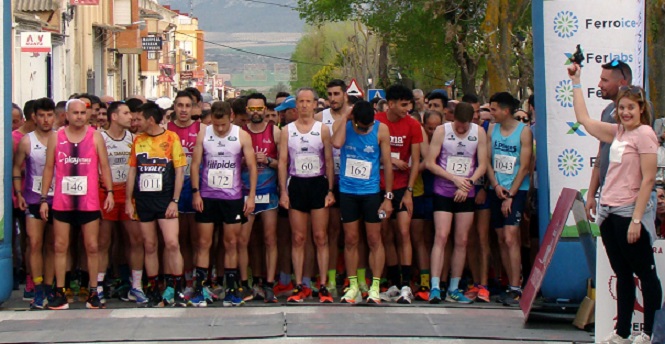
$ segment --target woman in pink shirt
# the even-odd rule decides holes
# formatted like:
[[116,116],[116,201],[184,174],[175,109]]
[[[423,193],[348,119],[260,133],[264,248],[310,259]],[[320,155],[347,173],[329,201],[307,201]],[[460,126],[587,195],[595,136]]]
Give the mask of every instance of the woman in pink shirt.
[[[652,333],[655,312],[659,309],[662,301],[662,288],[656,272],[652,246],[655,235],[655,220],[652,216],[654,204],[649,201],[654,185],[656,172],[658,140],[651,126],[651,112],[646,100],[644,90],[637,86],[620,86],[616,101],[615,125],[590,118],[584,102],[584,96],[580,82],[580,66],[575,64],[567,69],[573,85],[574,108],[577,121],[582,124],[588,133],[602,141],[611,144],[609,156],[609,166],[601,195],[597,221],[600,227],[602,240],[611,266],[617,277],[616,287],[617,293],[617,317],[616,330],[601,343],[651,343],[650,337]],[[637,275],[641,282],[644,305],[644,331],[630,340],[632,317],[636,295],[633,275]]]

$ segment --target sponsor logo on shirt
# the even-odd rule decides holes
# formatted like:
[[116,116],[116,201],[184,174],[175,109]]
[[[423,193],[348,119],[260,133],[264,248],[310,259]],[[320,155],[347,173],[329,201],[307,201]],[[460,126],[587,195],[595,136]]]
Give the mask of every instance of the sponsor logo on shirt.
[[366,145],[364,150],[362,150],[366,153],[373,153],[375,152],[373,146],[367,145]]
[[237,141],[238,139],[238,138],[234,136],[230,136],[228,139],[228,141]]
[[401,146],[403,145],[406,138],[406,136],[390,136],[390,144],[394,146]]
[[59,157],[58,155],[59,162],[66,164],[65,165],[69,164],[80,165],[78,164],[85,165],[89,164],[93,161],[92,160],[91,158],[85,158],[73,157],[69,156],[63,152],[59,152]]

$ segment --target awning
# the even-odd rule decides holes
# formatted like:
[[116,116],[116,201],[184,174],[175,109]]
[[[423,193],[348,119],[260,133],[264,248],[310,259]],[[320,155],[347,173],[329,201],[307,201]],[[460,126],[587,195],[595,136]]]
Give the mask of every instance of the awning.
[[15,10],[30,12],[37,11],[56,11],[59,7],[58,1],[52,0],[15,0]]
[[124,31],[126,28],[122,26],[105,24],[101,23],[93,23],[92,26],[96,27],[109,31],[113,32],[117,32]]

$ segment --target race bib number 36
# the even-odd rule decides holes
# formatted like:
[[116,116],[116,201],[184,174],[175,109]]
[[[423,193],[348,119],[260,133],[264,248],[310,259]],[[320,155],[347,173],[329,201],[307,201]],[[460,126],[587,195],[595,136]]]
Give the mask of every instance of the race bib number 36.
[[128,165],[116,165],[111,167],[112,176],[112,180],[114,184],[122,183],[126,182],[128,173],[129,167]]
[[[35,176],[33,180],[32,191],[36,193],[41,195],[42,189],[42,177],[40,176]],[[54,194],[54,184],[52,183],[49,188],[48,191],[47,195],[49,196],[53,196]]]
[[349,157],[346,161],[345,177],[367,180],[371,177],[370,176],[372,168],[372,164],[371,162],[355,159],[350,159]]
[[225,169],[212,169],[208,171],[208,184],[211,188],[222,189],[229,189],[233,187],[234,171]]
[[513,174],[516,162],[516,157],[512,156],[501,155],[497,154],[494,158],[494,168],[495,172],[506,174]]
[[63,194],[67,195],[78,196],[82,196],[87,194],[87,176],[65,176],[62,181],[62,190]]
[[162,191],[162,175],[157,173],[146,173],[140,175],[139,183],[139,187],[140,191],[145,192],[158,192]]
[[468,157],[452,156],[447,157],[446,171],[457,176],[468,176],[471,169],[472,159]]
[[320,171],[321,166],[318,156],[297,156],[295,160],[296,166],[296,171],[297,175],[310,175],[315,174]]

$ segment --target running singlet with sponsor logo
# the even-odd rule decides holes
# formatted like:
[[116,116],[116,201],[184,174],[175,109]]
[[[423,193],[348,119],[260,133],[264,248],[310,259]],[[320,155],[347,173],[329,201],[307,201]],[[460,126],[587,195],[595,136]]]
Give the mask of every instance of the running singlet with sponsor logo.
[[100,132],[104,140],[108,155],[108,160],[111,172],[114,189],[124,189],[126,185],[127,176],[129,168],[129,158],[131,153],[131,149],[133,145],[134,135],[126,129],[123,138],[119,140],[114,139],[105,131]]
[[[375,119],[387,125],[390,133],[391,157],[403,161],[410,162],[411,156],[411,146],[415,144],[420,144],[423,140],[421,126],[417,121],[410,116],[405,116],[396,122],[392,122],[387,119],[387,114],[384,112],[375,114]],[[393,167],[394,175],[393,190],[407,188],[408,184],[410,169],[404,170],[399,170]],[[383,171],[380,171],[381,177],[381,189],[385,189],[385,183]]]
[[[472,176],[476,169],[477,165],[478,129],[478,125],[472,123],[466,136],[462,138],[457,136],[451,123],[444,123],[444,139],[439,156],[437,158],[437,164],[449,173],[464,178],[468,178]],[[447,197],[454,197],[457,188],[453,182],[444,178],[436,176],[434,180],[434,191],[437,195]],[[469,197],[475,197],[475,188],[471,188],[468,194]]]
[[[339,177],[341,169],[340,161],[341,153],[340,149],[334,148],[333,146],[332,150],[333,154],[334,169],[335,179],[335,183],[339,183]],[[327,125],[330,131],[331,138],[333,134],[333,125],[335,121],[333,117],[330,108],[322,110],[322,123]]]
[[[274,160],[278,159],[277,148],[273,137],[274,133],[274,124],[270,121],[261,133],[253,133],[246,125],[242,128],[250,135],[255,153],[263,153],[268,157]],[[277,170],[269,167],[265,164],[257,164],[258,180],[256,190],[256,195],[262,195],[277,192]],[[243,190],[244,194],[248,194],[250,185],[249,180],[249,171],[243,167],[242,172]]]
[[55,193],[53,201],[53,210],[60,211],[100,211],[99,190],[99,179],[98,156],[94,142],[95,129],[87,125],[87,131],[82,141],[78,143],[70,142],[66,134],[66,128],[57,132],[57,141],[55,151]]
[[[507,189],[511,188],[515,178],[521,165],[520,157],[521,149],[521,135],[522,131],[525,127],[524,123],[520,122],[510,135],[506,137],[501,134],[500,128],[500,124],[496,122],[491,135],[491,142],[492,146],[491,153],[491,162],[498,184]],[[519,190],[528,191],[530,183],[528,173],[519,188]]]
[[380,191],[379,184],[379,172],[381,152],[378,137],[380,122],[375,120],[372,130],[366,134],[361,135],[355,132],[351,121],[346,122],[346,140],[341,150],[340,192],[349,194],[362,195],[376,194]]
[[177,126],[174,122],[168,122],[167,129],[177,134],[180,139],[180,142],[186,158],[185,178],[190,178],[192,156],[194,148],[201,125],[199,122],[195,121],[192,124],[186,127],[181,127]]
[[[26,156],[25,163],[25,171],[26,173],[23,188],[23,195],[27,204],[39,204],[41,196],[42,180],[42,176],[46,160],[46,146],[39,141],[34,131],[28,134],[30,142],[30,153]],[[47,196],[47,203],[52,204],[55,184],[54,185],[55,177],[53,177]]]
[[236,200],[242,198],[241,166],[243,155],[242,147],[240,141],[240,127],[235,125],[231,125],[230,132],[224,137],[217,136],[211,125],[206,128],[203,144],[203,156],[202,163],[203,167],[201,177],[200,189],[201,197],[208,198],[226,200]]
[[146,133],[142,133],[136,137],[130,154],[129,165],[137,168],[134,192],[134,198],[172,198],[175,185],[175,168],[186,166],[187,162],[178,135],[172,131],[166,130],[161,134],[152,137]]
[[295,122],[291,123],[287,126],[288,134],[289,168],[289,175],[304,178],[317,177],[325,174],[324,146],[321,135],[322,123],[315,121],[310,131],[305,134],[301,134],[296,127]]

